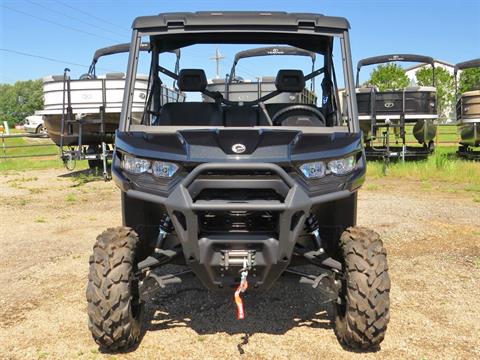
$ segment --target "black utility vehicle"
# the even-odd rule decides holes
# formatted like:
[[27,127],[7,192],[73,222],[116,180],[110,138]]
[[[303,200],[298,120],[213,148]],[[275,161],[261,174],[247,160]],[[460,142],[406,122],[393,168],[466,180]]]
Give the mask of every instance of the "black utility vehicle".
[[[227,296],[235,295],[239,319],[244,317],[240,294],[245,291],[267,290],[284,273],[294,274],[318,291],[319,303],[330,299],[335,310],[334,325],[337,336],[345,346],[356,349],[376,349],[383,340],[389,318],[389,280],[386,253],[381,240],[375,232],[356,225],[357,191],[364,182],[366,165],[357,113],[349,40],[349,25],[346,19],[313,14],[272,12],[201,12],[197,13],[174,13],[138,18],[134,21],[124,101],[111,172],[122,196],[123,227],[110,228],[98,236],[90,262],[90,272],[87,292],[89,324],[94,340],[106,350],[122,350],[138,342],[141,331],[144,303],[165,287],[181,281],[182,276],[192,272],[208,289],[225,291]],[[204,44],[245,46],[256,45],[289,45],[315,53],[323,64],[307,74],[296,68],[279,69],[276,79],[276,90],[252,101],[238,102],[224,99],[221,93],[208,91],[206,73],[201,69],[181,69],[178,75],[159,61],[162,53],[179,48],[187,58],[191,46]],[[132,112],[133,87],[142,63],[139,59],[139,49],[145,37],[151,44],[149,85],[143,115]],[[306,80],[318,79],[321,105],[267,102],[279,94],[303,92]],[[187,102],[161,104],[162,79],[166,76],[175,79],[179,89],[187,95]],[[344,114],[340,111],[333,56],[338,46],[337,67],[342,69],[347,98]],[[157,271],[167,263],[183,264],[188,269],[180,273],[162,275]],[[320,270],[314,275],[294,266],[314,263]],[[202,96],[212,98],[214,102],[202,102]],[[273,69],[276,58],[268,58]]]

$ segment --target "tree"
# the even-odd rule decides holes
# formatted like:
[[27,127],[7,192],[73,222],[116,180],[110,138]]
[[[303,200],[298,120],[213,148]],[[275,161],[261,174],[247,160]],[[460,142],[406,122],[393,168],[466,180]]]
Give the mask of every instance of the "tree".
[[43,107],[43,95],[42,80],[29,80],[27,81],[18,81],[14,84],[0,84],[0,122],[8,121],[10,127],[22,122],[26,116],[32,115],[37,110],[41,110]]
[[[441,118],[448,118],[450,114],[453,110],[455,98],[455,87],[454,78],[444,67],[435,67],[435,85],[437,92],[437,112]],[[423,67],[416,72],[417,83],[421,86],[432,86],[433,82],[433,71],[431,67]]]
[[372,71],[368,84],[378,87],[380,91],[391,90],[396,90],[406,88],[409,84],[409,80],[402,67],[394,63],[388,63],[390,64],[380,65]]
[[461,72],[459,79],[459,92],[462,93],[469,91],[476,90],[480,90],[480,68],[469,68],[471,69],[466,69]]

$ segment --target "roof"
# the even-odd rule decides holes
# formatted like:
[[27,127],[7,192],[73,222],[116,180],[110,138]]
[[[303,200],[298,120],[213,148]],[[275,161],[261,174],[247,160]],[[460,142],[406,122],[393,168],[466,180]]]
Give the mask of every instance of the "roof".
[[455,71],[462,70],[470,68],[480,68],[480,58],[476,58],[478,59],[474,59],[456,64],[455,67]]
[[274,55],[272,56],[285,55],[291,55],[306,56],[311,57],[312,61],[315,61],[316,55],[315,53],[305,50],[294,47],[288,46],[275,46],[273,47],[265,47],[245,50],[237,53],[234,59],[234,64],[238,63],[240,59],[251,57],[267,56]]
[[407,54],[391,54],[387,55],[384,55],[367,58],[360,60],[357,64],[357,71],[363,66],[383,63],[400,61],[407,62],[416,62],[430,64],[434,65],[435,60],[431,57],[421,55]]
[[201,12],[187,12],[163,13],[156,16],[149,16],[137,17],[132,24],[132,28],[145,30],[150,29],[154,29],[164,31],[169,28],[190,27],[203,27],[208,26],[220,28],[234,28],[240,26],[243,28],[250,26],[261,26],[270,27],[274,26],[287,28],[292,26],[299,27],[313,27],[328,28],[342,30],[348,30],[350,27],[348,22],[345,18],[325,16],[321,14],[305,13],[269,12],[212,11],[208,12],[203,11]]
[[[93,61],[91,62],[96,63],[100,57],[114,54],[123,53],[129,52],[130,47],[130,43],[122,43],[124,44],[119,44],[99,49],[94,53]],[[150,51],[150,44],[148,43],[141,43],[140,47],[140,51]],[[178,57],[180,56],[180,49],[170,51],[173,53]]]
[[[124,53],[129,52],[130,47],[130,43],[122,43],[124,44],[119,44],[99,49],[94,53],[93,62],[96,63],[100,57],[119,53]],[[145,51],[151,50],[150,49],[150,44],[146,43],[142,43],[141,46],[140,50]]]
[[[444,66],[454,68],[455,65],[448,62],[442,60],[434,59],[434,63],[444,65]],[[409,71],[425,66],[425,64],[415,64],[417,65],[410,66],[406,68],[405,67],[405,71]]]

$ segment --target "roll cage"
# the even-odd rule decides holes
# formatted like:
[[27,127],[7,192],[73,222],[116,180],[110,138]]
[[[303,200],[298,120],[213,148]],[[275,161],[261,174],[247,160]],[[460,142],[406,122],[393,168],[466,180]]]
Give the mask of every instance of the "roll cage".
[[[138,53],[141,48],[141,36],[149,36],[152,56],[150,79],[157,79],[159,71],[175,79],[175,74],[159,65],[157,55],[166,51],[170,51],[191,45],[211,43],[242,44],[254,43],[277,44],[278,42],[313,53],[325,55],[325,66],[305,76],[306,81],[322,73],[330,79],[333,72],[333,62],[331,56],[334,38],[339,38],[341,43],[343,72],[345,80],[347,97],[347,124],[350,132],[360,132],[356,107],[355,94],[348,29],[349,25],[346,19],[313,14],[303,14],[276,12],[269,13],[251,12],[230,12],[214,13],[198,12],[196,13],[172,13],[138,18],[134,21],[128,68],[124,105],[120,121],[119,131],[128,131],[131,120],[131,103],[133,95],[131,87],[134,82],[138,64]],[[204,94],[224,104],[231,105],[230,101],[205,89]],[[275,91],[259,99],[242,105],[253,105],[277,95]],[[333,96],[337,97],[335,88]]]

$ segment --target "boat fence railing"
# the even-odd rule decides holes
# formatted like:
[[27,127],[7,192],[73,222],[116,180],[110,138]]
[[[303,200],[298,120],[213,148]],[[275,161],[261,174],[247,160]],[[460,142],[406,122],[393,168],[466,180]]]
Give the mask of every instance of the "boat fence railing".
[[[11,159],[20,158],[24,158],[47,157],[58,156],[58,152],[55,148],[55,152],[50,151],[30,153],[26,154],[17,154],[12,149],[16,150],[30,148],[51,148],[54,146],[53,142],[34,144],[35,143],[29,144],[13,145],[9,144],[8,139],[23,138],[45,139],[49,139],[48,134],[36,134],[22,133],[6,134],[0,133],[1,145],[1,150],[0,159],[4,160]],[[13,156],[11,153],[14,152]]]
[[[437,129],[434,141],[437,146],[457,146],[460,140],[460,136],[457,129],[457,125],[454,123],[449,124],[437,124]],[[418,142],[415,138],[413,134],[413,128],[414,124],[405,124],[405,145],[418,145]],[[377,139],[381,140],[382,136],[378,136]],[[393,131],[394,127],[389,128]],[[395,141],[395,139],[392,140]]]

